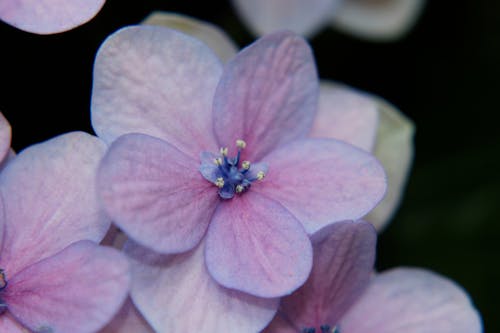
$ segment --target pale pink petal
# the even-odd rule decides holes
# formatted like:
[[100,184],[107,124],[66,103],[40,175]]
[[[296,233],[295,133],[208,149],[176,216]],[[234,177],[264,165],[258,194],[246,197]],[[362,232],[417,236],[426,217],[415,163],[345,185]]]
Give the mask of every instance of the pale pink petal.
[[0,3],[0,19],[24,31],[40,34],[49,34],[61,32],[72,29],[85,23],[94,17],[104,4],[105,0],[8,0],[2,0]]
[[302,35],[311,35],[325,25],[331,16],[331,13],[336,7],[341,0],[254,0],[250,1],[246,0],[234,0],[233,3],[242,18],[255,35],[263,35],[273,32],[277,30],[288,29]]
[[426,270],[409,268],[400,268],[385,272],[375,277],[362,297],[341,320],[340,325],[341,332],[358,333],[425,333],[429,332],[450,333],[482,333],[482,326],[481,319],[477,311],[471,304],[469,297],[460,286],[448,279]]
[[4,159],[8,156],[10,150],[11,142],[11,127],[9,123],[0,111],[0,164],[3,163]]
[[326,81],[322,81],[320,88],[320,94],[318,111],[315,118],[312,130],[310,136],[318,138],[334,138],[348,143],[370,152],[375,144],[378,122],[377,104],[370,98],[364,94],[346,86]]
[[243,50],[232,60],[226,66],[220,83],[217,88],[214,103],[214,129],[220,145],[232,149],[237,139],[243,139],[248,143],[243,155],[253,163],[279,145],[308,134],[317,108],[318,82],[314,61],[310,48],[302,38],[290,32],[279,32],[262,38]]
[[403,37],[413,27],[425,6],[426,0],[346,0],[341,2],[333,16],[333,24],[336,28],[360,38],[377,41],[391,41]]
[[163,12],[157,11],[149,15],[142,23],[145,25],[153,25],[162,26],[181,31],[202,41],[213,50],[222,61],[226,62],[236,54],[238,50],[238,48],[225,31],[214,25],[194,18],[176,13]]
[[151,324],[157,332],[257,332],[264,328],[271,320],[275,313],[279,303],[279,299],[260,298],[222,287],[210,277],[205,266],[203,252],[206,244],[202,241],[196,248],[189,252],[179,255],[161,256],[131,243],[125,245],[125,251],[133,258],[132,267],[133,281],[131,293],[134,301],[144,316]]
[[11,314],[7,311],[7,312],[1,315],[0,316],[0,332],[11,333],[32,333],[27,328],[22,326],[15,318],[13,318]]
[[133,132],[146,134],[162,138],[197,159],[201,151],[212,151],[217,148],[212,129],[212,103],[216,86],[222,71],[222,66],[216,55],[203,43],[189,36],[164,27],[154,26],[136,26],[122,29],[110,36],[102,45],[97,55],[94,68],[94,83],[92,95],[92,122],[95,132],[109,144],[120,135]]
[[254,191],[262,193],[268,197],[279,202],[289,210],[303,225],[308,233],[312,234],[324,226],[338,221],[359,219],[369,212],[382,199],[386,189],[386,179],[384,171],[379,162],[370,154],[360,149],[340,141],[329,139],[306,139],[296,141],[282,147],[262,159],[269,164],[269,171],[264,180],[253,185],[250,191]]
[[112,144],[101,163],[97,178],[99,195],[105,210],[114,222],[130,237],[143,245],[163,253],[182,252],[193,248],[200,240],[205,232],[219,198],[217,187],[204,179],[198,170],[200,164],[199,159],[195,160],[166,142],[156,138],[141,134],[128,134],[119,138]]
[[222,202],[216,211],[208,230],[205,255],[208,270],[215,280],[224,286],[262,297],[276,297],[291,293],[306,281],[311,269],[312,259],[312,251],[310,242],[301,224],[282,206],[278,203],[254,192],[250,189],[249,191],[228,201]]
[[415,131],[415,127],[412,121],[405,116],[392,105],[386,101],[374,96],[372,98],[377,102],[379,114],[379,125],[377,133],[377,140],[374,151],[374,155],[379,159],[387,174],[388,182],[387,194],[380,204],[365,218],[373,223],[378,230],[383,229],[392,217],[401,200],[402,196],[413,159],[414,151],[413,139]]
[[99,333],[154,333],[154,331],[140,313],[132,302],[130,298],[128,298],[120,310],[115,316],[114,318],[106,327],[99,331]]
[[[314,327],[319,331],[320,325],[327,325],[334,327],[341,317],[358,298],[366,288],[370,280],[375,259],[376,231],[369,223],[360,221],[358,222],[340,222],[322,229],[312,236],[314,252],[313,270],[305,284],[290,296],[283,298],[280,307],[281,317],[286,318],[297,327]],[[271,328],[270,332],[274,332]]]
[[107,323],[120,308],[126,298],[130,281],[129,267],[127,259],[117,250],[100,246],[90,241],[81,241],[71,245],[57,254],[28,267],[12,277],[2,296],[8,306],[10,312],[21,322],[35,332],[60,332],[85,333],[97,331]]
[[95,178],[98,164],[104,152],[105,145],[95,137],[82,132],[72,132],[32,146],[24,150],[12,160],[0,174],[0,190],[4,199],[5,213],[4,241],[1,252],[0,265],[11,276],[21,269],[34,262],[53,255],[75,241],[86,239],[98,242],[104,237],[110,223],[100,208],[96,193]]

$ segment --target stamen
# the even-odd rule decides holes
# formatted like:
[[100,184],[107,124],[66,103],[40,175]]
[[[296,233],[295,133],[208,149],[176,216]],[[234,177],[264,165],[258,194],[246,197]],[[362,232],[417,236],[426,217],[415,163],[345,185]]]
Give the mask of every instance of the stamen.
[[217,166],[221,166],[223,163],[222,158],[218,157],[220,158],[216,158],[215,157],[214,162]]
[[251,163],[248,161],[243,161],[242,164],[242,168],[246,170],[250,169],[250,167]]
[[228,148],[226,147],[221,147],[220,150],[220,154],[223,156],[227,156],[228,152]]
[[7,286],[8,283],[7,282],[6,275],[3,269],[0,269],[0,291],[4,290]]
[[240,139],[239,139],[237,140],[236,141],[236,146],[240,149],[245,149],[246,145],[246,142],[244,140]]
[[262,180],[264,179],[265,175],[264,171],[259,171],[256,176],[257,180],[261,181]]
[[237,193],[239,193],[243,192],[244,188],[242,185],[237,185],[235,189]]
[[223,178],[222,177],[218,177],[215,182],[215,185],[220,188],[222,188],[223,187],[225,183]]

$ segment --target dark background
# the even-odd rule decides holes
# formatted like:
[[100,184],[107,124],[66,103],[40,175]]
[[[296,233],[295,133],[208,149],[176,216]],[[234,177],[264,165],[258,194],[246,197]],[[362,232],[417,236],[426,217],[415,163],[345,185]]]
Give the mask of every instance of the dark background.
[[[321,77],[336,80],[382,96],[396,105],[415,121],[417,128],[416,141],[416,157],[403,204],[393,221],[379,239],[378,268],[383,269],[398,266],[418,266],[428,268],[452,278],[467,289],[482,315],[486,332],[500,332],[500,323],[494,320],[500,306],[499,271],[500,222],[498,189],[500,185],[500,139],[497,118],[500,82],[500,2],[482,0],[478,1],[430,1],[415,29],[399,42],[378,44],[360,41],[327,28],[312,40]],[[251,43],[252,37],[238,19],[228,1],[212,1],[209,8],[201,7],[206,1],[139,1],[108,0],[103,9],[93,21],[75,30],[58,35],[42,36],[24,33],[0,22],[1,49],[0,54],[0,109],[11,123],[13,130],[13,146],[17,151],[29,145],[71,130],[91,131],[89,111],[93,58],[98,47],[105,37],[122,26],[138,23],[153,10],[167,10],[186,14],[220,25],[241,46]]]

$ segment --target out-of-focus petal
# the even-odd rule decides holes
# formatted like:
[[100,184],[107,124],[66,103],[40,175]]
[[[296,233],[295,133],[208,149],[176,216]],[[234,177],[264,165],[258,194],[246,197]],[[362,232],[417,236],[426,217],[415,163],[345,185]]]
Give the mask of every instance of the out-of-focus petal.
[[129,297],[120,310],[115,316],[113,320],[103,329],[98,332],[100,333],[154,333],[154,331],[137,309]]
[[8,312],[4,313],[0,316],[0,332],[13,333],[31,333],[28,329],[24,327]]
[[163,253],[182,252],[193,248],[203,236],[218,201],[217,187],[204,179],[198,170],[199,162],[162,140],[142,134],[128,134],[120,137],[112,144],[102,161],[97,176],[98,192],[104,208],[113,221],[127,234],[142,245]]
[[255,35],[263,35],[279,30],[286,29],[291,30],[299,34],[308,36],[316,32],[327,23],[340,0],[254,0],[250,1],[246,0],[234,0],[233,3],[242,18]]
[[85,23],[94,17],[104,4],[105,0],[17,0],[13,1],[9,0],[4,0],[0,2],[0,19],[5,22],[18,28],[25,31],[40,34],[49,34],[61,32],[72,29]]
[[226,33],[226,32],[214,25],[194,18],[176,13],[173,13],[157,11],[149,15],[142,23],[145,25],[153,25],[162,26],[181,31],[202,41],[210,47],[219,57],[223,62],[227,62],[231,58],[237,53],[238,48]]
[[352,333],[399,333],[403,332],[408,333],[436,332],[443,333],[482,333],[482,326],[480,316],[471,304],[469,298],[462,288],[449,279],[440,276],[432,272],[420,269],[400,268],[385,272],[375,277],[362,297],[349,311],[342,319],[340,323],[341,331]]
[[279,303],[279,299],[260,298],[222,287],[210,277],[205,266],[203,253],[206,244],[202,241],[196,248],[189,252],[179,255],[161,256],[133,243],[126,243],[125,250],[133,259],[132,267],[133,281],[131,294],[138,307],[157,332],[232,332],[251,333],[260,331],[270,322],[275,313]]
[[375,143],[378,123],[378,119],[377,104],[366,95],[346,86],[326,81],[322,81],[320,88],[320,94],[318,110],[310,136],[320,138],[332,138],[344,141],[367,151],[371,152]]
[[4,199],[5,213],[4,241],[1,252],[0,265],[10,276],[30,264],[59,252],[73,242],[86,239],[99,242],[105,235],[110,223],[108,219],[100,208],[96,193],[95,178],[98,164],[104,153],[105,147],[104,143],[93,136],[82,132],[72,132],[32,146],[24,150],[12,160],[0,174],[0,190]]
[[425,0],[345,0],[340,3],[333,16],[333,24],[336,28],[360,38],[377,41],[390,41],[400,38],[404,35],[413,27],[425,6]]
[[312,263],[312,250],[310,242],[301,224],[282,206],[278,203],[254,192],[250,188],[249,192],[234,198],[229,202],[222,202],[216,211],[208,230],[205,253],[208,270],[215,280],[228,288],[232,288],[258,296],[265,297],[276,297],[291,293],[305,282],[310,272]]
[[203,43],[187,35],[164,27],[154,26],[137,26],[124,28],[110,36],[102,45],[97,55],[94,68],[94,82],[92,96],[92,122],[95,132],[108,143],[125,133],[143,133],[164,139],[197,160],[200,152],[218,149],[213,135],[212,124],[212,105],[215,89],[222,71],[222,66],[216,55]]
[[2,296],[8,306],[10,312],[22,323],[35,332],[61,332],[84,333],[97,331],[103,327],[114,315],[120,308],[125,299],[129,288],[130,278],[128,261],[121,253],[114,249],[102,247],[90,241],[81,241],[71,245],[57,254],[28,267],[12,277]]
[[378,104],[379,118],[379,125],[377,133],[377,140],[374,151],[374,155],[379,159],[386,172],[388,180],[387,194],[382,201],[366,218],[369,221],[374,224],[377,230],[381,230],[389,222],[395,211],[402,197],[413,158],[414,149],[413,144],[413,140],[415,129],[413,122],[399,111],[392,105],[385,101],[377,97],[373,97]]
[[[358,222],[340,222],[322,229],[312,236],[314,254],[313,271],[304,285],[291,295],[282,299],[280,309],[281,316],[277,316],[277,321],[281,321],[286,318],[297,327],[317,327],[327,324],[333,327],[354,302],[358,299],[369,283],[375,259],[376,231],[369,223],[360,221]],[[275,332],[272,324],[267,332]],[[279,327],[283,325],[278,322],[276,329],[279,333]]]
[[243,50],[226,65],[221,81],[217,87],[214,103],[214,130],[220,146],[233,148],[237,139],[244,139],[248,145],[243,154],[245,159],[256,162],[263,156],[276,147],[299,137],[306,136],[309,132],[317,109],[318,81],[313,57],[310,48],[302,38],[290,32],[279,32],[263,37]]
[[386,189],[386,179],[384,171],[379,162],[370,154],[360,149],[343,142],[331,139],[303,139],[284,146],[266,156],[263,160],[269,164],[269,171],[264,180],[252,186],[251,191],[259,192],[270,198],[279,202],[289,210],[304,226],[307,232],[311,234],[331,223],[347,220],[355,220],[364,216],[382,199]]
[[0,111],[0,164],[4,162],[2,161],[6,158],[9,153],[11,142],[11,127],[9,123]]

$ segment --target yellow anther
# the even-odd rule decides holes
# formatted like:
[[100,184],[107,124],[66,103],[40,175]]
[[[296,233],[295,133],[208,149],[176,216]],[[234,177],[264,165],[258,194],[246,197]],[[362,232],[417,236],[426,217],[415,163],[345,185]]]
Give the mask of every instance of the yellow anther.
[[222,177],[218,177],[215,182],[215,185],[220,188],[222,188],[224,185],[224,179]]
[[237,193],[241,193],[244,189],[245,188],[241,185],[237,185],[235,189]]
[[236,146],[240,149],[245,149],[246,145],[246,142],[244,140],[240,139],[239,139],[237,140],[236,141]]
[[220,158],[216,158],[215,157],[214,162],[217,166],[219,166],[223,164],[222,158],[218,157]]
[[248,170],[250,167],[251,163],[248,161],[243,161],[242,164],[242,168],[246,170]]
[[259,171],[256,176],[257,180],[261,181],[262,180],[264,179],[265,175],[264,171]]
[[227,156],[228,152],[228,148],[226,147],[221,147],[220,150],[220,154],[224,156]]

